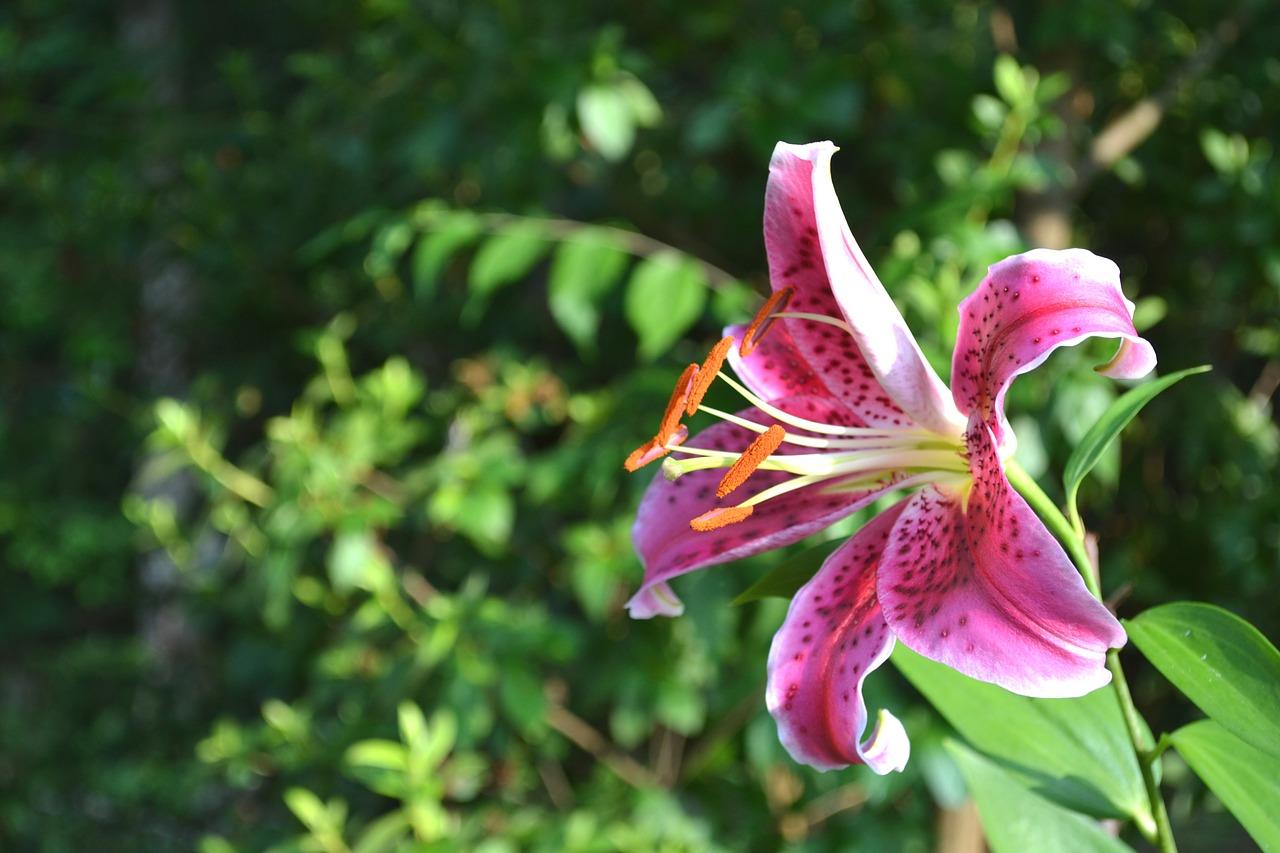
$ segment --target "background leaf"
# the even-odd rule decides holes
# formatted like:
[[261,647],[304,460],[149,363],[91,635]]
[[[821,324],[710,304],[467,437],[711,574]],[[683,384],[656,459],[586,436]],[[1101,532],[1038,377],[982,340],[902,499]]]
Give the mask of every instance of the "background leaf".
[[651,360],[662,354],[685,333],[701,315],[707,300],[707,281],[703,265],[694,259],[670,250],[662,250],[637,262],[626,288],[624,307],[626,318],[639,337],[638,352],[642,359]]
[[540,260],[550,247],[546,238],[544,226],[536,220],[515,220],[482,244],[476,252],[470,267],[469,284],[472,293],[485,299],[501,287],[508,285],[527,275],[533,266]]
[[581,351],[589,353],[595,350],[600,317],[602,297],[612,289],[628,263],[629,258],[604,229],[585,228],[560,245],[556,252],[551,266],[548,295],[549,308],[555,320]]

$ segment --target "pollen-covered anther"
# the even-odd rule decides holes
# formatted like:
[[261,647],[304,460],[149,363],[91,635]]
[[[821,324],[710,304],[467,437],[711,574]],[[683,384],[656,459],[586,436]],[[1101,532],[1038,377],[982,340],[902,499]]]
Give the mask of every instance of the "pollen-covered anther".
[[654,439],[664,445],[680,426],[680,421],[688,395],[691,381],[695,379],[698,372],[698,364],[689,364],[682,373],[676,384],[663,416],[658,432]]
[[743,484],[754,471],[771,455],[778,449],[786,435],[784,430],[779,424],[773,424],[763,433],[758,436],[738,458],[723,477],[716,491],[717,498],[723,498]]
[[786,310],[795,292],[794,287],[786,286],[773,292],[743,333],[739,351],[740,355],[745,358],[752,353],[777,319],[777,315]]
[[703,532],[710,531],[745,520],[754,512],[754,506],[734,506],[732,507],[716,508],[695,518],[690,521],[690,526],[694,531]]
[[672,448],[681,445],[688,437],[688,428],[682,424],[677,426],[676,430],[668,436],[665,442],[661,441],[659,437],[655,437],[631,452],[624,463],[624,467],[628,472],[633,472],[655,460],[664,457]]
[[691,384],[686,402],[685,413],[692,416],[696,411],[707,391],[713,383],[723,363],[734,343],[734,339],[730,337],[724,337],[713,348],[700,368],[696,371]]

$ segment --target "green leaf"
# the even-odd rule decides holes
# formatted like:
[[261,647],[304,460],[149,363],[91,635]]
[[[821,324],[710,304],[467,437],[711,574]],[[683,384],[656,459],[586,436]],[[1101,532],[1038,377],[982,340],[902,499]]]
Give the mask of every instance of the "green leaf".
[[546,238],[545,229],[539,222],[526,220],[516,222],[496,234],[481,245],[472,261],[469,279],[469,285],[473,294],[485,299],[497,290],[524,277],[549,249],[550,245]]
[[977,806],[990,848],[995,853],[1081,853],[1087,851],[1130,851],[1129,847],[1103,831],[1097,822],[1054,803],[1028,789],[1022,781],[958,742],[948,740],[944,745],[958,765]]
[[558,324],[583,353],[593,353],[600,320],[599,302],[618,282],[630,258],[620,249],[607,231],[596,228],[584,228],[563,243],[556,252],[549,274],[548,293],[549,310]]
[[611,161],[618,161],[629,152],[634,141],[636,128],[631,108],[622,91],[613,85],[593,84],[580,91],[577,100],[577,114],[584,137],[600,155]]
[[319,798],[312,792],[303,788],[295,787],[287,790],[284,795],[285,804],[305,827],[313,831],[317,831],[330,825],[328,810]]
[[1010,106],[1016,108],[1022,106],[1029,100],[1027,80],[1023,70],[1012,56],[1005,54],[1000,54],[995,61],[993,71],[993,80],[997,91],[1001,98]]
[[1110,444],[1132,420],[1144,406],[1160,393],[1187,376],[1205,372],[1211,369],[1208,364],[1180,371],[1133,388],[1114,401],[1084,436],[1074,450],[1064,469],[1064,484],[1067,506],[1073,507],[1080,484],[1102,456]]
[[1240,822],[1262,849],[1268,853],[1280,852],[1280,811],[1276,807],[1280,800],[1280,761],[1273,756],[1260,754],[1214,721],[1202,720],[1183,727],[1168,737],[1189,765]]
[[450,211],[442,213],[434,213],[428,220],[424,234],[419,240],[412,256],[412,269],[415,297],[420,301],[426,302],[434,298],[441,272],[448,261],[455,253],[479,239],[484,230],[479,217],[468,211]]
[[892,662],[966,740],[1040,795],[1067,808],[1101,818],[1132,818],[1143,826],[1154,826],[1142,778],[1116,698],[1106,688],[1074,699],[1034,699],[1017,695],[994,685],[980,682],[926,659],[899,643],[893,653]]
[[394,853],[403,849],[405,837],[408,833],[410,825],[404,811],[397,810],[378,818],[365,827],[352,847],[352,853]]
[[1240,739],[1280,760],[1280,652],[1253,625],[1219,607],[1194,602],[1178,602],[1155,607],[1124,623],[1133,642],[1156,668],[1213,720]]
[[407,753],[404,745],[398,742],[385,739],[369,739],[353,743],[347,750],[344,757],[347,764],[353,766],[399,771],[403,772],[407,766]]
[[702,265],[694,259],[672,250],[663,250],[638,262],[629,280],[625,294],[624,308],[627,319],[639,338],[638,352],[641,359],[652,360],[664,352],[684,334],[700,316],[706,303],[707,281]]
[[809,548],[783,562],[754,583],[732,601],[731,605],[741,605],[755,600],[772,597],[790,598],[806,583],[813,577],[826,559],[843,543],[844,539],[835,539]]
[[398,217],[387,221],[375,234],[364,264],[367,274],[375,280],[393,274],[396,265],[412,243],[415,229],[407,219]]

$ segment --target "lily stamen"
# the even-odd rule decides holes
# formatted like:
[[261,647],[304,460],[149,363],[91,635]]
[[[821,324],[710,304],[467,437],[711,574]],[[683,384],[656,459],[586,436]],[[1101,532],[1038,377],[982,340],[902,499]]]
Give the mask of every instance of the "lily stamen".
[[773,292],[743,333],[739,350],[740,355],[745,358],[751,354],[789,304],[795,292],[794,287],[783,287]]
[[664,456],[672,448],[681,444],[688,437],[688,429],[679,422],[689,396],[691,383],[698,371],[698,364],[689,364],[682,373],[674,388],[664,413],[658,432],[654,437],[631,453],[624,462],[624,467],[628,472],[633,472],[653,461]]
[[752,473],[774,453],[782,443],[785,436],[785,430],[775,423],[755,439],[737,459],[723,477],[716,491],[717,498],[723,498],[744,483]]
[[724,337],[712,349],[703,364],[694,374],[692,384],[688,392],[685,413],[691,416],[696,412],[703,398],[715,380],[726,357],[734,342],[733,337]]
[[716,508],[691,520],[690,526],[694,531],[706,532],[742,521],[749,517],[754,511],[752,506],[732,506],[734,507]]

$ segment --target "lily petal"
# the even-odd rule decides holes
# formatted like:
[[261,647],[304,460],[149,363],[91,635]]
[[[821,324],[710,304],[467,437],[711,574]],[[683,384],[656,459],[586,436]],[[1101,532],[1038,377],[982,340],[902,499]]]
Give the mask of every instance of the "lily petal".
[[[747,388],[766,401],[797,395],[830,396],[829,391],[796,348],[787,330],[778,323],[747,357],[741,356],[737,345],[730,350],[727,358],[735,373]],[[747,327],[743,324],[725,327],[724,334],[740,343]]]
[[[902,477],[888,473],[873,484],[858,489],[840,490],[840,480],[826,480],[762,502],[747,519],[710,531],[693,531],[688,522],[721,504],[714,495],[725,469],[692,471],[670,482],[659,471],[643,496],[632,532],[633,542],[646,570],[641,588],[627,605],[632,616],[641,618],[679,613],[681,605],[665,582],[690,571],[788,545],[830,525],[876,499]],[[852,414],[829,397],[799,396],[773,401],[781,410],[831,424],[858,425]],[[742,452],[758,434],[729,422],[719,422],[686,442],[691,447]],[[758,469],[724,504],[732,506],[793,477],[790,473]],[[760,409],[738,412],[741,417],[759,423],[772,422]],[[808,450],[785,444],[777,451],[781,455]]]
[[1101,371],[1117,378],[1138,378],[1153,369],[1157,360],[1152,346],[1137,334],[1132,322],[1133,306],[1122,293],[1117,265],[1084,249],[1054,250],[1039,249],[993,264],[981,285],[960,304],[960,325],[952,372],[952,387],[955,403],[966,414],[977,412],[992,426],[998,443],[1003,441],[1008,430],[1003,414],[1004,396],[1014,377],[1041,364],[1056,347],[1076,344],[1095,336],[1121,338],[1120,350]]
[[[850,328],[860,359],[856,366],[864,375],[847,369],[837,352],[823,362],[810,358],[831,386],[833,378],[842,383],[846,395],[861,388],[868,370],[895,407],[905,412],[913,422],[944,435],[960,436],[966,419],[957,411],[945,386],[923,355],[910,330],[850,232],[831,179],[830,160],[837,147],[828,141],[801,146],[778,144],[770,171],[775,175],[787,175],[787,181],[778,183],[792,192],[790,200],[794,208],[803,210],[806,217],[787,237],[804,258],[804,250],[816,251],[813,245],[816,236],[833,300]],[[803,194],[796,187],[807,178],[810,192]],[[883,416],[877,422],[893,426],[894,421]],[[812,310],[799,307],[799,291],[792,310]],[[769,219],[766,215],[766,244],[768,248]],[[813,218],[811,227],[807,218],[811,210]],[[770,250],[771,272],[774,252]]]
[[[835,147],[829,142],[797,146],[779,143],[772,157],[765,201],[764,236],[773,290],[789,286],[796,290],[787,310],[827,316],[838,322],[847,320],[833,292],[829,262],[824,262],[825,244],[820,241],[821,213],[815,194],[815,158],[828,157]],[[912,419],[886,390],[860,347],[860,341],[837,325],[788,317],[780,322],[792,337],[796,349],[813,368],[831,393],[872,426],[913,426]],[[887,304],[905,333],[910,337],[891,302]],[[870,325],[881,321],[870,317]]]
[[901,723],[885,710],[880,712],[878,724],[866,740],[861,739],[867,723],[867,710],[862,694],[863,680],[889,656],[895,639],[882,615],[876,592],[876,569],[892,528],[906,502],[879,514],[826,560],[817,574],[793,598],[786,619],[773,640],[768,661],[767,708],[777,721],[781,741],[795,760],[824,771],[862,762],[880,774],[904,768],[911,747]]
[[1008,481],[1000,465],[992,433],[975,412],[966,440],[974,483],[966,498],[931,485],[910,498],[892,532],[878,574],[878,593],[885,617],[897,637],[914,651],[969,675],[1026,696],[1065,697],[1081,695],[1110,682],[1104,659],[1108,648],[1123,646],[1127,636],[1117,620],[1088,590],[1059,544]]

